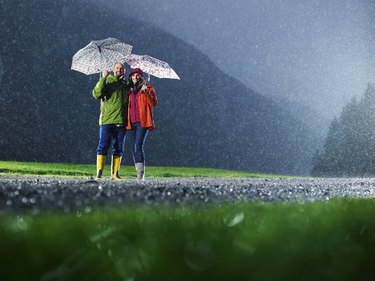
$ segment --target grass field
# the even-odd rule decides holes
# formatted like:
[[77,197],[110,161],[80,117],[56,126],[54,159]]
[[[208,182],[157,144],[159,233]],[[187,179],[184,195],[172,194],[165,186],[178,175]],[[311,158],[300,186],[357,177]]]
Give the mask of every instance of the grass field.
[[[43,213],[37,214],[23,213],[15,214],[0,212],[0,279],[9,281],[40,280],[127,280],[177,280],[181,281],[194,280],[253,280],[257,281],[296,280],[310,281],[321,280],[373,280],[375,275],[373,264],[375,257],[375,199],[343,199],[303,204],[265,203],[237,203],[195,208],[183,206],[177,208],[157,207],[127,207],[116,209],[98,208],[70,213]],[[45,174],[49,174],[55,164],[46,164]],[[30,170],[30,165],[12,163],[13,167],[25,167]],[[68,165],[67,170],[71,171],[73,165]],[[194,171],[199,174],[204,172]]]
[[[82,165],[78,164],[50,163],[28,162],[0,161],[0,173],[9,174],[36,175],[58,176],[79,177],[86,177],[95,176],[96,166],[93,164]],[[238,171],[233,171],[220,169],[204,168],[169,167],[159,167],[149,166],[151,167],[146,167],[147,177],[244,177],[259,178],[266,177],[270,178],[275,177],[284,177],[286,176],[275,175]],[[135,168],[132,166],[121,166],[120,173],[126,177],[135,176]],[[108,163],[104,171],[104,176],[109,178],[110,172],[110,163]]]

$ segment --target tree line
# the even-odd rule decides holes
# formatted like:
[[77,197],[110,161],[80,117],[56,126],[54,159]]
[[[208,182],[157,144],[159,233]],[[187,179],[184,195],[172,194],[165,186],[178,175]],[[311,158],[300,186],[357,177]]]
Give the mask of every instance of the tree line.
[[367,88],[359,100],[353,98],[343,109],[339,118],[335,117],[331,123],[322,149],[315,154],[313,158],[311,175],[316,176],[335,176],[339,177],[360,176],[371,176],[375,175],[375,90],[374,85],[368,84]]

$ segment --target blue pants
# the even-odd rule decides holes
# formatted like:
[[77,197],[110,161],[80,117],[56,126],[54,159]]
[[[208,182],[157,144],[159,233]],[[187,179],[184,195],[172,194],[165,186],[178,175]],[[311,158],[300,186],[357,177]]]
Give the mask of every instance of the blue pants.
[[130,138],[132,154],[133,154],[134,163],[145,163],[144,145],[148,131],[146,128],[142,128],[140,123],[138,122],[136,123],[132,123],[132,130],[128,131],[128,137]]
[[122,156],[123,148],[123,144],[125,136],[125,131],[123,126],[113,125],[115,124],[108,124],[104,125],[101,125],[99,131],[99,143],[97,149],[97,154],[100,155],[107,155],[108,150],[110,147],[112,142],[112,155],[117,156]]

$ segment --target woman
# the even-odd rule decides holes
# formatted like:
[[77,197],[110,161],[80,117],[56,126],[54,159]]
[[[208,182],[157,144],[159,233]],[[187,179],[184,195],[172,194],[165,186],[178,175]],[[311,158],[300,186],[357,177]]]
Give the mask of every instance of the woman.
[[144,145],[148,131],[154,129],[154,122],[152,109],[157,103],[157,99],[156,94],[151,84],[145,83],[143,71],[139,67],[131,70],[128,81],[130,88],[128,111],[127,126],[126,126],[128,137],[130,138],[132,151],[137,174],[137,180],[144,180],[145,174],[145,162]]

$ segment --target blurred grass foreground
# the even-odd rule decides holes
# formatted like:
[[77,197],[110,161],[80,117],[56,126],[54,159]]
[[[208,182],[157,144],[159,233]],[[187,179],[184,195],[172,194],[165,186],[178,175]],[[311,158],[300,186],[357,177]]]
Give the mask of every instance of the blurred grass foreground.
[[88,209],[75,213],[65,214],[61,213],[0,215],[0,276],[3,281],[42,280],[97,280],[104,281],[125,280],[172,280],[177,281],[192,280],[315,280],[375,280],[375,271],[373,265],[375,258],[375,201],[371,199],[336,199],[331,201],[302,204],[241,203],[197,208],[135,207],[120,209]]

